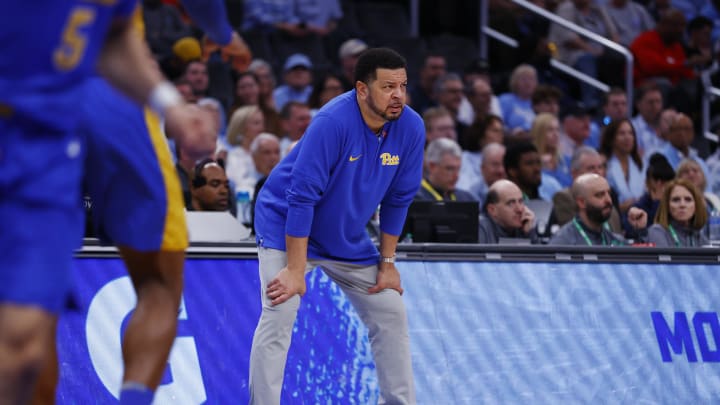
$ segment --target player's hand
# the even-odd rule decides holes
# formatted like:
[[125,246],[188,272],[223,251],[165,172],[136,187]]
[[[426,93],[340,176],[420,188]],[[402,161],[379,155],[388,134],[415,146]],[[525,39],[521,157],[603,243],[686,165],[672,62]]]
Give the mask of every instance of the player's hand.
[[637,207],[631,207],[628,211],[627,215],[628,221],[634,229],[644,229],[647,224],[647,213],[643,210]]
[[182,104],[170,107],[165,112],[165,129],[168,135],[177,142],[192,160],[199,160],[208,157],[215,151],[217,139],[217,134],[214,128],[213,119],[209,112],[194,105]]
[[402,296],[403,292],[399,272],[393,263],[380,263],[376,280],[376,284],[368,289],[369,294],[373,294],[389,288],[398,291]]
[[306,291],[306,285],[304,276],[304,272],[292,272],[285,266],[267,286],[267,296],[272,300],[271,303],[273,306],[278,305],[286,301],[295,295],[303,296]]
[[230,43],[224,46],[218,44],[206,37],[204,40],[203,49],[203,59],[206,61],[213,52],[220,50],[223,61],[231,63],[232,67],[240,73],[247,71],[252,59],[252,54],[246,42],[241,38],[237,32],[233,32]]

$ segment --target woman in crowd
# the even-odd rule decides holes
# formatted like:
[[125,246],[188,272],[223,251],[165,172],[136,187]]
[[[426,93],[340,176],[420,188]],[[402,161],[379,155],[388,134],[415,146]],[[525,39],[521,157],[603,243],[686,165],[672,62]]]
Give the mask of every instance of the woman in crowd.
[[570,171],[569,160],[565,159],[560,152],[559,145],[559,136],[560,132],[559,121],[555,115],[548,113],[540,113],[536,117],[530,130],[530,136],[532,141],[536,146],[541,157],[542,165],[542,169],[545,174],[554,177],[564,187],[569,187],[572,182],[572,177]]
[[[660,202],[666,187],[670,181],[675,179],[675,172],[673,168],[669,163],[665,156],[659,153],[653,153],[649,159],[645,177],[645,193],[632,205],[644,210],[647,214],[648,221],[647,225],[650,226],[655,218]],[[627,238],[636,240],[639,236],[636,231],[629,223],[626,215],[622,213],[622,224]]]
[[472,126],[466,128],[459,142],[462,149],[462,157],[461,170],[456,187],[460,188],[467,189],[477,182],[482,176],[480,167],[482,159],[482,150],[484,146],[490,143],[494,143],[503,144],[504,136],[504,128],[502,118],[493,114],[489,114],[481,119],[476,121]]
[[670,182],[665,189],[653,224],[648,230],[648,242],[654,243],[656,247],[695,247],[707,245],[709,241],[702,229],[705,225],[708,217],[702,193],[688,180],[677,179]]
[[638,152],[637,139],[633,126],[628,119],[614,120],[603,130],[599,150],[607,159],[607,178],[610,185],[618,194],[620,212],[624,214],[645,192],[642,160]]
[[315,82],[311,93],[308,100],[308,104],[311,109],[311,114],[313,115],[323,106],[333,98],[343,93],[343,86],[340,76],[330,72],[328,72],[318,78]]
[[[677,178],[681,179],[685,179],[692,183],[699,190],[706,190],[707,182],[703,171],[700,165],[695,160],[689,159],[683,159],[678,166],[677,174]],[[720,198],[712,192],[707,191],[703,193],[705,202],[709,212],[720,211]]]
[[275,134],[283,132],[281,126],[279,113],[264,101],[264,96],[262,92],[262,86],[260,78],[253,72],[247,71],[236,75],[235,90],[235,100],[231,110],[233,112],[242,107],[247,106],[258,106],[262,111],[265,121],[265,131]]
[[238,108],[232,115],[227,130],[226,137],[230,147],[227,157],[226,173],[229,180],[234,184],[236,189],[246,189],[245,185],[251,182],[254,184],[254,180],[249,177],[253,172],[254,165],[250,150],[250,146],[257,135],[264,132],[265,125],[264,116],[259,106],[255,105],[249,105]]

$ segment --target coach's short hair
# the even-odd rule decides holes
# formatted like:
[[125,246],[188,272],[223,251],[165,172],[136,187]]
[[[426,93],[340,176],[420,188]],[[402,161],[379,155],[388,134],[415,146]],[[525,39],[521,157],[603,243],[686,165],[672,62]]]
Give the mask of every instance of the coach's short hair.
[[405,58],[395,51],[389,48],[369,48],[361,53],[355,68],[355,82],[360,81],[367,84],[377,78],[376,70],[380,68],[389,69],[406,69],[407,63]]

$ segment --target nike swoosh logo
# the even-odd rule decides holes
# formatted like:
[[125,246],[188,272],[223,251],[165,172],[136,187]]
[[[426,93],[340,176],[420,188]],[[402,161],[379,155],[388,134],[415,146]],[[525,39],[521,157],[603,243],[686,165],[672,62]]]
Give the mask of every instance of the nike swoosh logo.
[[353,162],[359,159],[362,155],[363,154],[356,156],[355,157],[351,156],[349,157],[349,161],[352,162]]

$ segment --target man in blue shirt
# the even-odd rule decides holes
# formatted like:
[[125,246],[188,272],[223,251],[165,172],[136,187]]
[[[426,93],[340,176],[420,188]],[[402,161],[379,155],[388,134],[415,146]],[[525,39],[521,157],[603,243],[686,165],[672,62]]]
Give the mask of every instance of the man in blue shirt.
[[[423,122],[417,113],[405,105],[407,81],[406,63],[403,57],[386,48],[374,48],[361,53],[356,68],[355,89],[334,99],[319,111],[299,143],[273,171],[257,197],[255,222],[262,290],[262,314],[254,336],[250,362],[250,402],[254,404],[279,404],[285,365],[293,327],[301,296],[306,292],[304,274],[318,265],[343,290],[368,328],[377,368],[381,396],[389,403],[415,403],[407,322],[399,273],[395,266],[395,251],[409,205],[420,185],[424,142]],[[374,246],[365,230],[365,225],[379,206],[381,231],[380,252]]]
[[293,101],[307,103],[312,90],[312,63],[306,55],[300,53],[296,53],[288,57],[284,65],[283,74],[284,84],[277,87],[273,92],[273,97],[277,110],[280,111],[288,102]]

